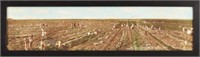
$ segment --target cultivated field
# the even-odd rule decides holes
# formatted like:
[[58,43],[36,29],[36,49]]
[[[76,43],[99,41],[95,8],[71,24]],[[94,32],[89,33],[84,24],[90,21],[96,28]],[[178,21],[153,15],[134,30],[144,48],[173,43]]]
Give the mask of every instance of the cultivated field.
[[157,51],[161,50],[161,51],[165,50],[166,51],[187,50],[191,51],[193,46],[192,43],[193,39],[192,34],[192,20],[176,20],[158,19],[160,20],[152,19],[118,19],[120,20],[112,19],[94,19],[96,20],[84,19],[85,20],[78,19],[68,20],[70,19],[62,20],[56,20],[58,19],[52,20],[10,20],[9,18],[8,23],[7,29],[8,38],[7,42],[8,42],[7,46],[8,50],[56,50],[54,51],[61,50],[65,50],[63,51],[71,50],[69,51],[82,50],[89,51],[93,50],[97,51],[98,50],[108,50],[115,51],[119,50],[123,51],[125,50],[140,51]]

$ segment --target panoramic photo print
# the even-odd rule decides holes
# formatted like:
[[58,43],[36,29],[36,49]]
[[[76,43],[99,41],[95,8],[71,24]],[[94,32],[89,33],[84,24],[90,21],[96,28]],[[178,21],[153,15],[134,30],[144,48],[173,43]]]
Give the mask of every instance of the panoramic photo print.
[[184,51],[192,51],[193,43],[193,27],[192,23],[193,17],[193,11],[192,7],[7,7],[7,49],[11,51],[69,51],[175,51],[179,50]]

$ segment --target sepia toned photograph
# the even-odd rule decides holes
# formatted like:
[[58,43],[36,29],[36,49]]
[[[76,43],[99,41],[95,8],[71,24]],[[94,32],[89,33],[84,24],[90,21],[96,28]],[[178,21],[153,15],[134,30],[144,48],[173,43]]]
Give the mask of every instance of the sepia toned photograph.
[[192,51],[193,45],[193,27],[192,23],[193,19],[193,7],[143,7],[137,6],[139,7],[7,7],[7,49],[11,51]]

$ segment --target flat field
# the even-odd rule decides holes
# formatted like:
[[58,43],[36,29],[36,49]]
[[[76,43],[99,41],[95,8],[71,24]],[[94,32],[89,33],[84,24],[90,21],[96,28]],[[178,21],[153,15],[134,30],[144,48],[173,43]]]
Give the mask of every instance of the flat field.
[[[53,20],[47,19],[49,20],[7,20],[7,37],[8,35],[7,42],[8,42],[7,46],[8,50],[16,51],[23,50],[51,50],[55,51],[59,50],[68,51],[74,51],[78,50],[91,51],[91,50],[96,51],[103,51],[107,50],[116,51],[122,51],[126,50],[137,51],[174,51],[178,50],[191,51],[193,46],[192,44],[193,38],[192,34],[189,34],[186,32],[192,28],[192,20],[181,20],[153,19],[71,19],[59,20],[55,19]],[[41,36],[42,32],[41,28],[42,29],[46,32],[45,36]],[[43,49],[39,48],[41,47],[41,41],[43,44]]]

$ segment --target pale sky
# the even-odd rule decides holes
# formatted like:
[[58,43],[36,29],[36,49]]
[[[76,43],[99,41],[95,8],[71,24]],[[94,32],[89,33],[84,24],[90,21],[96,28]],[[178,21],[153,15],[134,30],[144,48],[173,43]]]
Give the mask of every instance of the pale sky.
[[127,18],[129,19],[146,18],[159,18],[176,19],[192,19],[193,17],[193,11],[192,7],[8,7],[7,10],[7,18],[18,19],[77,19],[75,18],[82,19],[88,18],[99,19],[106,19],[110,18],[119,19]]

